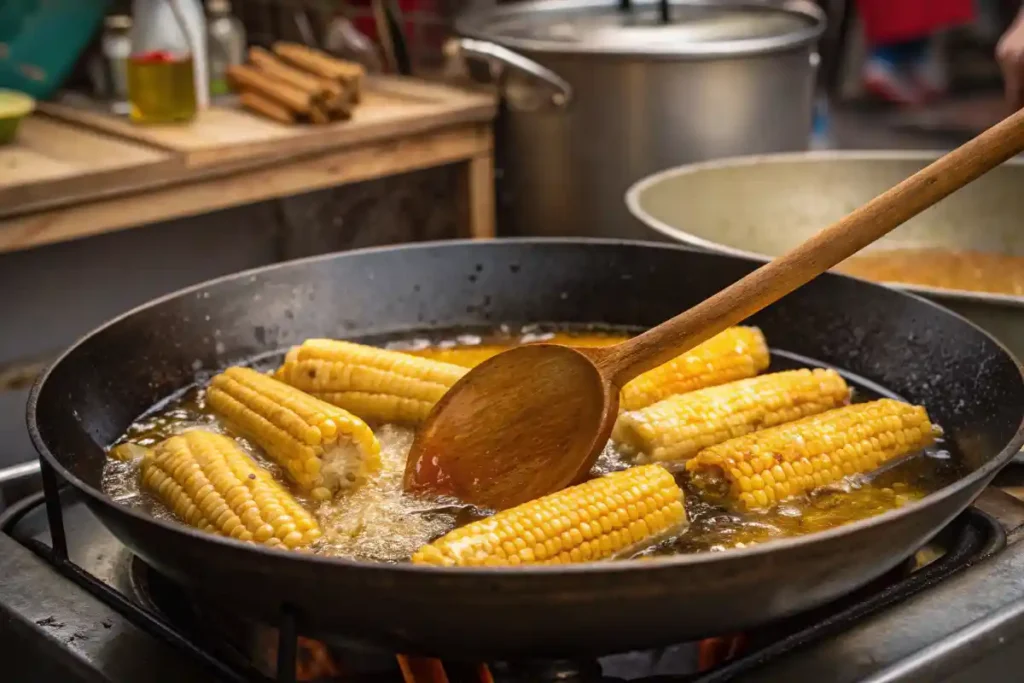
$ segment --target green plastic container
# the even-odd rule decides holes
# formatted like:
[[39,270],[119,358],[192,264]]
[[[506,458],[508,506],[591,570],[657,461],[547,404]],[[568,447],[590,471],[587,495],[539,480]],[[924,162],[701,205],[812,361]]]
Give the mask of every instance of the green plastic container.
[[109,0],[0,0],[0,88],[8,88],[26,93],[37,99],[46,99],[62,84],[99,26],[109,4]]
[[8,144],[13,141],[20,122],[35,109],[35,101],[30,96],[17,91],[0,89],[0,145]]

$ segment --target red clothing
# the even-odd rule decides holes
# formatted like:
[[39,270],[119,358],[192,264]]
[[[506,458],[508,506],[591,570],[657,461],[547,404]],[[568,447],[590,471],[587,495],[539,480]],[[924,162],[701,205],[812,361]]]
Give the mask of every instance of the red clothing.
[[880,45],[919,39],[928,37],[938,30],[971,22],[974,17],[974,0],[858,0],[858,7],[863,23],[866,39],[870,45]]

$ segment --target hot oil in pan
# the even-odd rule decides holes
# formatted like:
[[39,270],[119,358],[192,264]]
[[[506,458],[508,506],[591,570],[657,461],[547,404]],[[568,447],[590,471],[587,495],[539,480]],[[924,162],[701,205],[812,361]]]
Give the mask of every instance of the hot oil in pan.
[[[639,554],[643,557],[692,552],[714,551],[819,531],[879,514],[920,498],[954,481],[959,473],[941,443],[924,457],[909,458],[860,486],[822,492],[801,500],[780,505],[770,513],[731,514],[706,502],[679,476],[686,493],[686,504],[690,527],[683,533]],[[378,476],[354,492],[324,504],[296,496],[317,518],[325,535],[314,550],[320,554],[383,562],[404,562],[422,545],[461,525],[488,513],[455,501],[420,500],[401,494],[405,459],[413,439],[412,429],[396,425],[374,426],[382,448],[382,470]],[[537,326],[520,330],[503,329],[487,334],[451,334],[429,337],[366,341],[448,362],[472,365],[516,343],[551,340],[586,346],[613,343],[625,338],[624,330],[588,330],[553,333]],[[201,383],[162,403],[131,425],[123,440],[149,446],[174,434],[196,427],[228,433],[204,405],[202,383],[206,378],[199,378]],[[170,519],[170,513],[145,492],[140,492],[137,465],[110,459],[104,469],[104,491],[122,503],[140,506],[157,516]],[[858,377],[843,373],[854,392],[855,402],[894,395]],[[822,365],[814,361],[773,349],[770,372]],[[627,467],[627,459],[610,444],[596,465],[595,475]],[[253,444],[239,438],[243,446],[280,481],[285,482],[278,467],[263,457]],[[276,353],[253,364],[257,367],[273,368],[281,358]]]

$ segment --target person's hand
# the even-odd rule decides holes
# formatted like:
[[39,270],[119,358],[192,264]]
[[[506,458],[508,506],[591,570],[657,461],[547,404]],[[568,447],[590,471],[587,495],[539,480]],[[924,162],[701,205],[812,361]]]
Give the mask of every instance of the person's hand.
[[996,56],[1003,74],[1007,99],[1015,109],[1024,106],[1024,11],[1022,11],[1001,38],[996,49]]

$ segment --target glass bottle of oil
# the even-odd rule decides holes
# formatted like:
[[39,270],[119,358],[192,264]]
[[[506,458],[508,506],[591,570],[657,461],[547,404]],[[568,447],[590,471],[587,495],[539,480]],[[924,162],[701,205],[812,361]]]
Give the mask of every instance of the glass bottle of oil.
[[135,0],[132,37],[132,53],[127,63],[128,91],[131,119],[136,123],[155,124],[192,121],[197,111],[197,93],[195,75],[193,42],[187,27],[179,0]]

